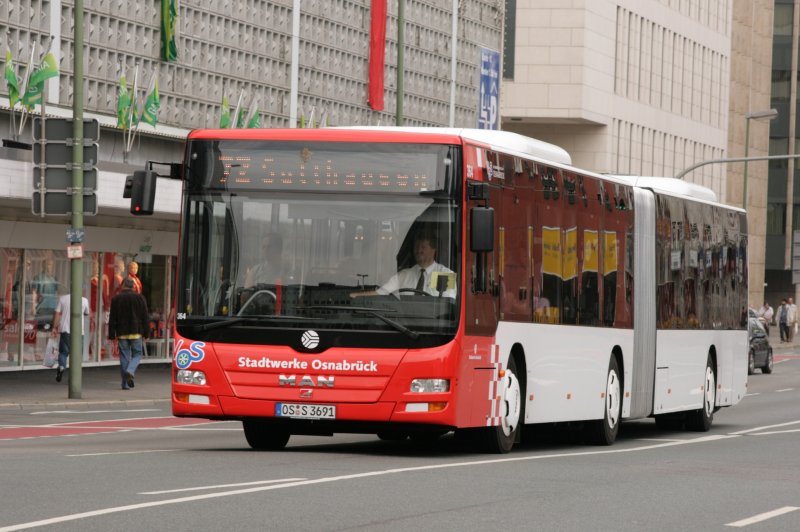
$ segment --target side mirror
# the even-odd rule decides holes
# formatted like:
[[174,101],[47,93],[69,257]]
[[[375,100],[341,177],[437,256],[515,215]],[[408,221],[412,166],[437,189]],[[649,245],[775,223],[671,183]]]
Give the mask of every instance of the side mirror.
[[473,207],[470,211],[470,250],[473,252],[489,252],[493,251],[493,246],[494,226],[493,219],[494,209],[490,207]]

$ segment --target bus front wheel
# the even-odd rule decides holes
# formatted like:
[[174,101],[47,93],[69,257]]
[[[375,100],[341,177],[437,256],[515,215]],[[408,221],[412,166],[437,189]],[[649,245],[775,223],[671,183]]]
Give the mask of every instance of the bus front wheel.
[[277,426],[273,423],[260,421],[246,420],[242,422],[245,436],[249,446],[255,450],[280,450],[284,448],[288,442],[290,435],[289,431],[285,428]]
[[499,414],[501,418],[499,425],[484,428],[480,430],[480,446],[484,451],[492,453],[508,453],[514,445],[519,429],[519,425],[523,419],[523,397],[524,391],[517,375],[517,369],[514,357],[510,357],[502,379],[500,410]]

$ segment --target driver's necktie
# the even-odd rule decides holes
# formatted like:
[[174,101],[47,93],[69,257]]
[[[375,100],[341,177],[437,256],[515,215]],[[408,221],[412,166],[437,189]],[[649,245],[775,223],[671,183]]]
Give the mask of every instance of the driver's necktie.
[[416,286],[416,290],[422,292],[420,291],[424,291],[425,277],[425,271],[426,270],[422,269],[420,271],[420,275]]

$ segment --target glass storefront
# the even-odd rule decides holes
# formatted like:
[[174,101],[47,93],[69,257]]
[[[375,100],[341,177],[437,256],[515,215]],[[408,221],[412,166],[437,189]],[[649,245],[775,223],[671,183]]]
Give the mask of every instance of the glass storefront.
[[[42,367],[46,343],[53,334],[53,319],[59,296],[70,293],[70,262],[64,250],[49,250],[0,248],[0,313],[0,370]],[[84,319],[83,363],[89,365],[111,364],[119,360],[116,344],[106,338],[111,298],[118,292],[123,279],[132,272],[137,276],[150,313],[150,338],[146,343],[146,358],[165,360],[169,358],[172,332],[168,326],[170,315],[175,262],[173,257],[142,253],[134,255],[111,252],[94,252],[84,254],[82,296],[89,300],[90,315]]]

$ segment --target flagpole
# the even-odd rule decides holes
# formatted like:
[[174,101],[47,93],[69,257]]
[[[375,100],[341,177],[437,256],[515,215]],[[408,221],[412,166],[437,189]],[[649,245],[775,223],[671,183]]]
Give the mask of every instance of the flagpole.
[[[136,91],[137,91],[138,73],[139,65],[138,60],[135,64],[134,80],[132,96],[131,101],[131,105],[129,110],[128,131],[127,136],[125,139],[125,148],[126,155],[130,150],[129,146],[131,143],[131,126],[133,118],[135,112],[137,96]],[[127,158],[127,154],[125,157]]]
[[[16,101],[12,107],[10,104],[11,110],[11,120],[9,124],[11,136],[13,141],[18,141],[19,137],[16,131],[16,117],[15,119],[16,111],[15,113]],[[6,35],[7,46],[7,50],[11,53],[11,43],[10,32],[11,31],[7,30]],[[11,68],[14,74],[15,79],[16,77],[16,69],[12,63]],[[9,86],[9,102],[11,105],[10,98],[10,92],[11,90]],[[12,61],[13,59],[13,53],[12,55]]]
[[[138,133],[139,125],[141,121],[141,116],[139,116],[134,130],[133,131],[128,148],[128,152],[132,149],[132,145],[137,133]],[[153,88],[153,85],[155,77],[155,73],[153,73],[149,82],[148,87],[145,93],[145,97],[146,99],[150,92]]]
[[[24,83],[24,87],[20,91],[20,96],[23,97],[27,91],[28,83],[30,76],[36,47],[36,43],[37,42],[33,41],[31,50],[31,54],[28,66],[26,72]],[[18,134],[21,135],[24,126],[27,108],[23,100],[23,102],[19,130]]]
[[238,127],[238,118],[243,97],[243,89],[241,89],[237,104],[233,118],[231,126],[232,129]]

